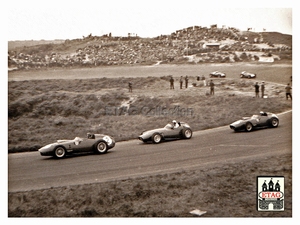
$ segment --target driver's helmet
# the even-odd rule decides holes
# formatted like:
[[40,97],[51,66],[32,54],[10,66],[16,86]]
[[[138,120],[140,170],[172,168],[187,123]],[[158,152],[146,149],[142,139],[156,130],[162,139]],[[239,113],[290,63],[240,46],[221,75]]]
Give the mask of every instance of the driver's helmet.
[[89,133],[87,133],[87,137],[88,139],[92,139],[93,138],[93,134]]
[[174,128],[180,127],[179,126],[179,125],[176,120],[173,120],[172,122],[174,126]]
[[262,116],[266,116],[268,114],[266,112],[262,111],[260,111],[260,115]]

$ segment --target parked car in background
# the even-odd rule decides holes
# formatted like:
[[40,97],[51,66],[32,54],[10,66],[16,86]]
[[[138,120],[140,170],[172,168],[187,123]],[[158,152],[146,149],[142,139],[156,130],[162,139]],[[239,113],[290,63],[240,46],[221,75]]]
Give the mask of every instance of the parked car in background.
[[101,134],[94,134],[88,133],[86,138],[75,137],[73,140],[57,140],[57,142],[50,144],[47,145],[43,147],[38,150],[42,156],[53,156],[57,158],[62,158],[64,157],[68,154],[82,152],[87,152],[94,151],[94,152],[103,154],[107,152],[107,151],[115,146],[115,139],[107,135]]
[[234,130],[235,131],[240,131],[244,130],[249,132],[253,130],[255,128],[268,128],[266,127],[274,128],[278,127],[279,123],[279,119],[277,115],[274,114],[269,112],[265,112],[261,111],[259,115],[254,115],[250,117],[244,117],[241,119],[230,124],[230,128]]
[[167,125],[162,128],[159,128],[142,132],[140,136],[138,137],[141,141],[145,142],[152,141],[152,142],[157,144],[164,140],[173,139],[190,139],[192,136],[192,132],[191,128],[187,123],[183,122],[178,122],[174,120],[173,119],[172,123],[168,123]]
[[210,78],[216,77],[221,78],[225,78],[226,76],[226,74],[222,72],[217,71],[213,71],[215,72],[212,72],[209,74]]
[[246,78],[251,79],[252,78],[256,78],[256,74],[244,71],[243,70],[240,74],[240,78]]

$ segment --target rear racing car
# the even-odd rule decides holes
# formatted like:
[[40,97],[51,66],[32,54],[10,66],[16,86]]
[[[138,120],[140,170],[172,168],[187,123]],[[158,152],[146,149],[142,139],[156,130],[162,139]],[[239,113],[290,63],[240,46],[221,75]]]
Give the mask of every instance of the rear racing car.
[[245,130],[249,132],[253,130],[255,128],[266,128],[271,127],[269,128],[274,128],[278,127],[279,123],[279,119],[277,115],[274,114],[269,112],[265,112],[261,111],[259,115],[253,115],[250,117],[245,117],[230,124],[230,128],[234,130],[235,131],[240,131]]

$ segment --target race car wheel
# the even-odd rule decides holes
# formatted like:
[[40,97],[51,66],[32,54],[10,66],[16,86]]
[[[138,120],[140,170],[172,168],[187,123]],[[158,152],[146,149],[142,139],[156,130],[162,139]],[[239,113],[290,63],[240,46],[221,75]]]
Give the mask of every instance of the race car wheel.
[[101,141],[97,143],[96,146],[96,150],[97,152],[102,154],[107,152],[108,150],[107,144],[103,141]]
[[247,132],[248,130],[248,132],[252,131],[253,125],[249,122],[245,124],[247,125],[245,127]]
[[158,133],[156,133],[152,135],[152,142],[156,144],[160,143],[162,139],[162,136]]
[[190,139],[192,136],[192,130],[188,128],[186,128],[182,130],[182,137],[185,139]]
[[251,77],[249,74],[248,78],[250,79]]
[[243,78],[243,75],[240,75],[240,78]]
[[274,128],[277,127],[278,127],[279,123],[279,120],[276,118],[271,118],[270,122],[270,126]]
[[57,158],[63,158],[66,154],[66,150],[62,147],[60,146],[56,148],[54,152],[54,156]]

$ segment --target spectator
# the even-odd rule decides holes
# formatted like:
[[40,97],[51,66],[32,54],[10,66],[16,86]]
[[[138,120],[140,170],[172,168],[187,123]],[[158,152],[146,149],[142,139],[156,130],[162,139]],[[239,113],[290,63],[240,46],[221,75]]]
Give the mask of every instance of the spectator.
[[292,101],[291,89],[292,89],[289,83],[288,83],[286,87],[285,86],[286,94],[286,100],[288,100],[288,97],[289,95]]
[[180,79],[180,89],[182,89],[183,81],[183,76],[181,76]]
[[204,75],[202,75],[203,85],[206,86],[206,79]]
[[188,85],[188,81],[189,79],[187,75],[186,74],[185,81],[185,86],[187,89]]
[[261,97],[264,98],[265,85],[263,80],[261,87]]
[[129,91],[130,92],[132,92],[132,83],[130,82],[128,83]]
[[210,95],[214,95],[214,87],[215,85],[213,81],[211,79],[210,82]]
[[174,79],[171,75],[170,80],[170,89],[174,89]]
[[255,89],[255,93],[257,98],[259,97],[259,86],[257,81],[255,85],[254,84]]

